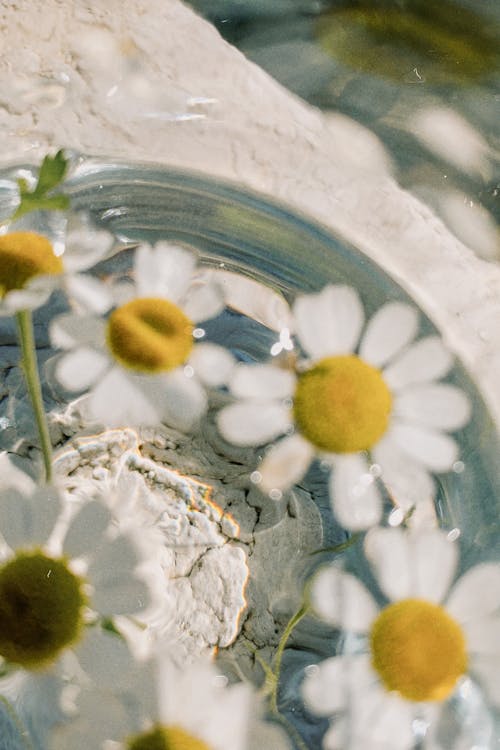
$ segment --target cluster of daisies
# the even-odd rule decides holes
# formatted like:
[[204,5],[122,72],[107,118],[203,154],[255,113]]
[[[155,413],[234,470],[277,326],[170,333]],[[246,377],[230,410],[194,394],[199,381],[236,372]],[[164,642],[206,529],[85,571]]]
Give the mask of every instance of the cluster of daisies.
[[[326,750],[410,750],[416,745],[416,721],[426,748],[442,748],[437,731],[441,707],[471,680],[482,685],[488,701],[500,706],[500,564],[478,564],[455,582],[459,544],[443,531],[404,523],[399,528],[388,527],[384,507],[388,497],[401,512],[400,521],[435,496],[435,475],[450,471],[460,456],[452,433],[465,426],[471,414],[468,399],[459,388],[443,380],[452,367],[452,356],[437,335],[421,335],[417,309],[402,302],[387,302],[366,322],[363,304],[355,288],[330,284],[317,293],[296,296],[290,315],[293,345],[282,356],[274,346],[268,362],[244,363],[224,347],[210,342],[202,325],[225,310],[224,294],[216,275],[203,274],[193,250],[163,241],[135,249],[132,274],[102,281],[91,269],[114,252],[112,236],[78,221],[68,232],[63,252],[56,253],[48,238],[32,231],[9,231],[0,236],[0,314],[17,316],[41,306],[57,288],[66,294],[68,311],[50,321],[50,338],[59,353],[54,374],[64,389],[77,395],[87,420],[108,427],[166,424],[183,431],[197,430],[215,391],[225,394],[215,418],[220,434],[229,444],[258,447],[262,456],[251,477],[271,502],[303,478],[314,460],[322,464],[336,521],[349,532],[364,532],[364,554],[377,580],[377,601],[354,574],[332,564],[316,571],[307,589],[311,613],[344,634],[338,654],[306,670],[301,685],[304,704],[310,713],[330,720],[321,745]],[[162,565],[164,540],[155,529],[119,525],[107,496],[67,498],[55,481],[28,492],[11,487],[0,494],[0,655],[5,666],[0,692],[16,718],[6,713],[12,748],[162,750],[274,750],[293,746],[280,726],[262,720],[265,707],[250,684],[231,684],[206,660],[179,668],[172,655],[176,647],[152,623],[168,620],[169,594]],[[36,722],[27,707],[37,704]]]

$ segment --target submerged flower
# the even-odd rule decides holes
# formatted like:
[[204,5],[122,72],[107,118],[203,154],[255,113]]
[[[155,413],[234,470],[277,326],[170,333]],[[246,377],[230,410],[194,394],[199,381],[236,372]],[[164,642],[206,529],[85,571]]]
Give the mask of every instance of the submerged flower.
[[500,630],[500,564],[490,563],[480,564],[470,569],[451,587],[457,568],[457,548],[444,532],[434,530],[411,533],[398,529],[375,529],[369,532],[365,542],[366,555],[371,560],[378,584],[389,602],[380,609],[369,592],[355,576],[332,567],[321,570],[312,581],[311,600],[317,615],[331,624],[356,635],[358,645],[352,652],[326,659],[306,676],[303,686],[304,699],[312,712],[324,716],[336,715],[323,746],[333,750],[342,749],[341,728],[348,721],[349,736],[354,738],[352,748],[364,748],[370,738],[376,747],[389,747],[395,750],[408,750],[414,746],[412,723],[418,717],[431,726],[438,720],[442,704],[454,694],[467,677],[478,681],[493,704],[500,706]]
[[[27,497],[13,489],[0,494],[0,529],[4,541],[0,546],[0,657],[29,671],[52,667],[68,648],[79,649],[85,642],[89,624],[101,617],[108,618],[116,615],[138,613],[148,606],[149,593],[145,583],[136,572],[140,561],[138,547],[128,535],[114,533],[112,518],[105,506],[97,499],[85,503],[67,524],[67,511],[55,489],[42,488]],[[61,540],[63,525],[67,527]]]
[[98,312],[102,312],[102,303],[96,296],[97,281],[90,276],[80,273],[90,268],[105,257],[113,242],[112,235],[105,231],[92,230],[80,217],[72,217],[67,235],[63,252],[57,252],[48,237],[33,231],[13,231],[0,236],[0,315],[11,315],[22,309],[32,309],[44,304],[56,288],[63,287],[75,302],[90,305]]
[[110,426],[156,424],[163,420],[175,427],[186,430],[192,427],[204,412],[207,400],[204,386],[215,386],[224,382],[232,365],[232,357],[221,347],[208,343],[196,343],[196,323],[218,315],[224,305],[218,286],[212,283],[198,284],[195,277],[196,257],[192,251],[160,241],[154,248],[142,244],[135,254],[134,283],[123,295],[123,285],[119,289],[121,300],[106,320],[90,315],[62,315],[53,322],[51,331],[53,344],[67,351],[59,361],[56,374],[63,386],[72,391],[89,389],[88,408],[91,418],[102,420]]
[[204,660],[179,669],[173,665],[168,656],[161,655],[143,665],[137,664],[132,679],[127,674],[115,685],[115,690],[83,692],[78,701],[76,718],[54,732],[50,750],[86,750],[90,747],[96,750],[106,747],[109,741],[116,743],[117,750],[264,750],[285,750],[290,747],[282,731],[276,726],[259,721],[255,697],[250,686],[242,684],[228,686],[225,678],[218,674],[212,665]]
[[286,489],[302,477],[315,455],[331,468],[330,494],[335,514],[342,525],[350,529],[363,529],[378,522],[381,515],[381,498],[375,480],[379,473],[398,504],[407,509],[420,499],[434,495],[431,473],[449,471],[457,457],[457,444],[446,432],[460,429],[469,419],[469,403],[464,393],[452,384],[436,382],[451,369],[452,357],[437,335],[427,336],[415,341],[418,329],[418,312],[405,303],[389,302],[379,309],[368,322],[362,336],[365,315],[358,294],[350,287],[328,286],[319,293],[299,297],[294,306],[295,330],[307,358],[293,371],[271,364],[237,366],[229,385],[232,393],[241,400],[221,410],[218,420],[220,431],[227,440],[242,445],[260,445],[292,431],[266,454],[259,468],[262,490]]

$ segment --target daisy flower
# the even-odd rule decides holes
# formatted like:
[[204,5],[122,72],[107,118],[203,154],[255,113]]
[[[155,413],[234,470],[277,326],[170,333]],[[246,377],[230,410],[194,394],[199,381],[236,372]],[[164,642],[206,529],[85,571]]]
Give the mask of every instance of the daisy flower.
[[175,667],[167,655],[160,655],[143,665],[136,666],[132,685],[127,674],[114,691],[95,691],[82,693],[76,705],[77,715],[73,721],[62,726],[54,732],[50,750],[86,750],[90,747],[96,750],[107,747],[110,740],[117,750],[145,750],[151,748],[160,750],[258,750],[285,750],[291,746],[281,730],[276,726],[262,722],[257,715],[255,697],[250,686],[242,683],[228,687],[226,678],[217,674],[212,664],[204,660],[179,668]]
[[380,588],[388,602],[380,608],[368,591],[355,576],[332,567],[322,569],[312,581],[311,603],[318,616],[329,623],[355,635],[357,645],[353,652],[326,659],[305,676],[302,695],[311,711],[322,716],[336,716],[324,741],[324,747],[333,750],[342,749],[342,729],[347,730],[354,749],[366,747],[369,738],[375,747],[408,750],[415,744],[413,721],[417,719],[431,728],[438,720],[443,704],[470,679],[478,682],[492,704],[500,707],[500,563],[483,563],[469,569],[452,586],[457,566],[457,545],[449,540],[445,532],[437,530],[406,532],[402,529],[374,528],[366,536],[365,550]]
[[213,283],[198,283],[196,277],[196,257],[193,251],[159,241],[154,247],[144,244],[137,249],[134,261],[134,285],[115,287],[115,294],[120,294],[120,301],[106,320],[93,315],[63,315],[54,320],[51,327],[53,345],[66,350],[57,365],[56,376],[64,387],[72,391],[90,389],[87,406],[90,418],[104,421],[108,426],[157,424],[162,421],[184,430],[190,430],[206,409],[207,399],[205,388],[219,385],[225,381],[233,364],[232,356],[223,348],[210,343],[195,343],[205,332],[196,326],[199,322],[216,316],[223,307],[223,300],[218,286]]
[[37,488],[29,497],[14,490],[3,491],[0,496],[0,527],[3,540],[0,545],[0,655],[5,661],[30,671],[53,669],[59,659],[69,648],[77,652],[84,646],[91,625],[101,618],[111,618],[117,615],[139,613],[149,606],[149,589],[137,570],[141,564],[140,549],[130,534],[116,534],[111,514],[97,498],[84,503],[68,522],[68,509],[54,488]]
[[0,236],[0,316],[8,316],[25,309],[33,309],[45,303],[56,288],[64,288],[73,301],[91,308],[97,312],[103,312],[103,295],[97,293],[98,282],[89,275],[80,273],[89,269],[105,257],[113,244],[113,236],[105,231],[92,229],[82,217],[72,216],[69,221],[69,226],[63,248],[52,244],[48,237],[33,231],[22,230],[9,232]]
[[469,419],[469,403],[463,392],[451,384],[436,382],[452,368],[452,357],[437,335],[416,339],[419,321],[416,309],[402,302],[390,302],[381,307],[368,322],[363,333],[365,314],[357,292],[350,287],[329,285],[319,293],[297,297],[293,310],[295,333],[307,357],[294,371],[272,364],[238,365],[229,382],[230,390],[239,400],[223,409],[218,416],[219,429],[226,440],[239,445],[261,445],[285,434],[284,438],[270,449],[259,468],[262,491],[283,490],[301,479],[314,457],[319,457],[330,470],[330,496],[336,517],[346,529],[361,530],[377,523],[381,516],[381,498],[375,479],[380,475],[398,503],[407,509],[423,498],[434,497],[432,473],[450,471],[457,457],[457,443],[445,432],[460,429]]

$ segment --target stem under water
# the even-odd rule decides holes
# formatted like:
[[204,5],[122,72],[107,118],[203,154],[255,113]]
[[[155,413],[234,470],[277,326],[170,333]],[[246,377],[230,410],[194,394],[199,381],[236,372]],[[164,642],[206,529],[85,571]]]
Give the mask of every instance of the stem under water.
[[31,310],[22,310],[16,313],[18,332],[22,355],[22,363],[25,379],[37,426],[44,463],[46,483],[50,483],[52,479],[52,448],[46,415],[44,410],[41,386],[35,346],[32,317]]
[[282,657],[288,640],[294,629],[308,612],[310,607],[304,603],[299,610],[294,614],[287,624],[280,639],[276,652],[274,656],[272,670],[275,676],[275,685],[270,697],[270,707],[273,712],[279,713],[277,701],[278,686],[281,668]]

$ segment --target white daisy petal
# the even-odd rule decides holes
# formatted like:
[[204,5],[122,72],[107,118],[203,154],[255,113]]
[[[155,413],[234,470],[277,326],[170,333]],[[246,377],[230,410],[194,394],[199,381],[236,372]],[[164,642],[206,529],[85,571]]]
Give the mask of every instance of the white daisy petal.
[[500,608],[500,564],[492,563],[483,563],[473,567],[462,576],[454,586],[446,603],[446,608],[459,622],[463,623],[492,614]]
[[96,347],[104,345],[105,339],[105,323],[102,319],[95,316],[75,315],[71,313],[61,315],[52,320],[50,324],[50,336],[52,345],[61,349],[70,349],[76,346],[81,345]]
[[[347,717],[342,717],[331,722],[330,726],[323,737],[322,744],[323,750],[345,750],[348,736],[348,724]],[[371,747],[370,750],[374,750]]]
[[418,313],[416,309],[402,302],[392,302],[386,304],[375,313],[368,323],[360,345],[359,353],[360,357],[376,367],[382,367],[415,338],[418,327]]
[[379,586],[388,599],[395,600],[407,598],[413,594],[412,579],[412,562],[408,536],[402,529],[377,527],[369,531],[364,541],[365,554],[371,564]]
[[293,393],[296,381],[296,377],[293,373],[270,364],[258,364],[252,365],[240,364],[235,367],[230,383],[230,391],[239,398],[276,399],[291,397]]
[[187,377],[181,367],[164,377],[145,384],[152,397],[155,393],[161,408],[161,418],[165,423],[182,431],[191,431],[199,421],[207,409],[207,395],[200,382],[194,377]]
[[111,515],[107,508],[100,502],[96,501],[90,501],[83,506],[72,520],[64,540],[63,549],[64,553],[71,557],[78,557],[82,555],[93,553],[101,544],[103,536],[111,521]]
[[109,371],[95,387],[90,394],[86,403],[81,407],[88,412],[88,418],[102,421],[110,427],[127,426],[152,425],[159,423],[159,416],[157,407],[139,388],[135,386],[133,380],[119,368],[115,367]]
[[259,467],[259,472],[261,476],[261,482],[259,486],[263,492],[269,492],[274,489],[286,490],[299,481],[305,474],[314,456],[314,450],[311,445],[298,434],[295,434],[285,438],[275,445],[268,451]]
[[410,750],[414,747],[415,739],[412,728],[414,713],[414,706],[409,702],[404,700],[394,693],[388,693],[380,685],[374,685],[369,692],[365,692],[354,702],[350,713],[352,733],[354,737],[354,747],[359,750],[372,746],[378,750]]
[[436,472],[446,472],[450,470],[457,459],[459,454],[459,448],[454,439],[445,434],[418,426],[395,421],[391,429],[391,435],[398,445],[400,450],[425,466],[430,470]]
[[214,283],[201,282],[194,284],[188,289],[184,300],[182,304],[182,309],[190,320],[195,323],[205,321],[213,318],[220,314],[224,308],[224,300],[222,288]]
[[455,386],[445,383],[433,383],[409,387],[396,395],[393,408],[394,416],[432,428],[449,431],[457,430],[463,427],[468,421],[470,417],[470,403],[465,393]]
[[347,630],[360,633],[367,633],[378,612],[377,606],[371,595],[365,587],[354,575],[343,572],[336,567],[331,566],[320,569],[313,579],[310,592],[311,605],[319,617],[328,623]]
[[99,688],[112,688],[119,684],[124,686],[128,673],[133,669],[135,665],[130,652],[124,641],[115,634],[109,633],[97,627],[88,629],[84,639],[74,650],[82,668]]
[[77,303],[83,308],[99,314],[103,314],[111,308],[113,301],[110,290],[100,281],[96,278],[89,275],[75,274],[68,277],[65,281],[66,290],[69,297]]
[[87,226],[69,231],[66,240],[66,246],[62,257],[65,271],[73,273],[89,269],[107,256],[114,242],[114,236],[105,230],[97,231],[92,229]]
[[339,354],[351,353],[356,347],[364,320],[364,312],[358,293],[352,287],[327,285],[321,292],[315,294],[299,296],[294,305],[293,310],[296,326],[296,332],[305,351],[314,359]]
[[165,297],[177,303],[185,293],[191,281],[196,265],[196,256],[194,252],[170,243],[162,241],[157,243],[153,248],[146,244],[141,245],[136,251],[135,260],[135,273],[137,296],[156,296]]
[[414,506],[433,501],[435,494],[435,484],[430,474],[422,464],[417,462],[400,448],[390,430],[371,451],[373,462],[381,468],[381,478],[390,495],[393,502],[405,512]]
[[98,381],[108,368],[110,363],[109,358],[103,353],[89,347],[80,347],[66,353],[57,361],[56,365],[55,374],[57,379],[65,389],[76,392],[84,390]]
[[127,536],[121,535],[99,548],[88,568],[88,575],[92,580],[93,585],[98,586],[108,585],[116,580],[121,580],[132,572],[138,563],[138,556],[136,548],[132,542]]
[[332,460],[332,470],[329,485],[332,508],[338,521],[344,528],[354,531],[364,530],[379,522],[382,512],[382,504],[380,495],[373,476],[369,473],[367,461],[361,454],[336,455]]
[[347,706],[347,694],[346,677],[350,661],[349,657],[337,656],[325,660],[308,671],[302,685],[302,695],[306,705],[315,715],[328,716]]
[[448,373],[453,363],[453,356],[438,336],[429,336],[419,340],[392,362],[384,371],[384,380],[390,388],[396,391],[409,385],[428,382],[439,379]]
[[472,659],[471,670],[477,677],[481,685],[485,690],[489,699],[496,707],[500,708],[500,654],[497,652],[494,656],[490,654],[486,655],[475,655]]
[[48,486],[36,487],[34,493],[30,496],[31,508],[31,535],[29,541],[39,545],[45,543],[51,534],[61,513],[62,505],[61,500],[55,488]]
[[229,380],[235,364],[235,360],[229,351],[222,347],[211,343],[207,342],[196,344],[194,347],[188,363],[193,367],[195,374],[206,386],[213,387],[217,387],[226,384]]
[[458,558],[458,546],[449,540],[444,532],[436,529],[428,529],[411,537],[411,551],[414,569],[414,595],[418,598],[424,598],[438,604],[442,601],[449,589],[457,568]]
[[473,620],[465,623],[463,627],[466,634],[468,646],[468,651],[473,654],[500,654],[500,613],[495,616],[487,617],[483,619]]
[[108,616],[127,614],[139,613],[144,610],[149,606],[150,602],[149,592],[144,582],[133,578],[130,575],[97,587],[91,598],[91,606],[97,610],[101,615]]
[[13,550],[31,544],[42,544],[46,542],[52,531],[61,510],[60,500],[55,490],[47,488],[37,488],[29,498],[14,489],[7,489],[2,493],[0,505],[0,527],[2,535],[5,541]]
[[24,289],[10,291],[2,298],[2,308],[5,314],[11,314],[26,309],[32,310],[41,306],[46,303],[50,296],[57,286],[56,277],[38,276],[26,285]]
[[236,445],[260,445],[268,442],[286,432],[291,425],[290,409],[278,403],[245,401],[232,404],[222,409],[217,416],[217,424],[222,435],[227,441]]

